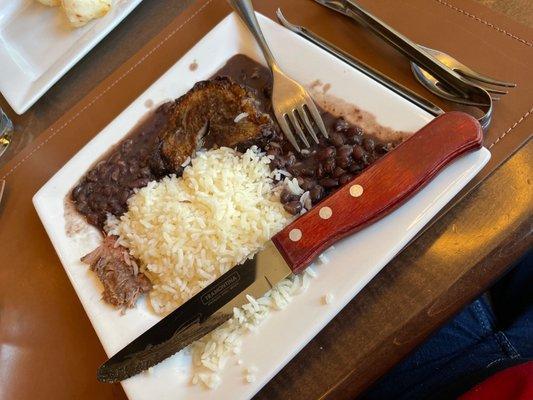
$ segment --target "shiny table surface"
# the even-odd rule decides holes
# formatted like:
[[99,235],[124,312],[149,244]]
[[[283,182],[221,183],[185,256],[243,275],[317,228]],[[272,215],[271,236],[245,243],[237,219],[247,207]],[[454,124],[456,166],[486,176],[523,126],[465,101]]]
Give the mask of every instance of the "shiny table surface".
[[[533,145],[529,142],[397,257],[294,359],[256,396],[260,399],[285,398],[315,398],[348,399],[359,393],[497,278],[532,244],[531,231],[532,227],[533,195],[530,179],[532,175]],[[169,0],[164,2],[146,1],[79,63],[24,115],[16,116],[0,96],[0,105],[14,121],[17,131],[7,157],[0,159],[1,166],[84,96],[89,90],[141,48],[189,4],[192,0]],[[526,0],[478,0],[490,7],[501,11],[533,27],[533,2]],[[85,387],[79,398],[124,399],[120,385],[103,388],[95,380],[94,386]],[[39,398],[39,388],[20,388],[18,398]],[[3,349],[0,355],[0,395],[2,399],[2,383],[14,378],[1,367]],[[55,398],[71,398],[67,389],[57,387]],[[307,388],[305,393],[294,393],[296,383]],[[358,349],[350,353],[345,349]]]

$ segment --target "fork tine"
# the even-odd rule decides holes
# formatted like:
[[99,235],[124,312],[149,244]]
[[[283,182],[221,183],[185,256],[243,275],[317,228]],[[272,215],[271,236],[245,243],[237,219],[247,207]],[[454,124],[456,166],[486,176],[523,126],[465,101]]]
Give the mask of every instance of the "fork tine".
[[306,105],[315,123],[318,127],[324,137],[328,138],[328,134],[324,124],[321,116],[314,102],[311,98],[307,98],[305,102]]
[[516,87],[515,83],[496,80],[487,76],[478,73],[470,69],[456,69],[456,72],[462,75],[467,78],[493,85],[497,86],[510,87]]
[[480,87],[490,93],[494,94],[503,95],[508,94],[508,91],[502,91],[504,90],[495,89],[494,87],[481,83],[469,81],[473,84]]
[[293,134],[285,118],[285,115],[280,115],[276,113],[276,118],[280,127],[282,130],[285,136],[297,151],[299,152],[301,151]]
[[311,123],[303,106],[297,107],[297,111],[301,119],[312,137],[314,141],[318,144],[319,142],[318,138]]
[[508,94],[508,91],[503,91],[492,88],[486,87],[487,86],[482,86],[486,91],[490,93],[495,94],[503,95]]
[[292,124],[296,130],[299,136],[304,143],[307,148],[311,147],[310,146],[309,142],[306,137],[296,117],[295,110],[292,110],[286,114],[290,120]]

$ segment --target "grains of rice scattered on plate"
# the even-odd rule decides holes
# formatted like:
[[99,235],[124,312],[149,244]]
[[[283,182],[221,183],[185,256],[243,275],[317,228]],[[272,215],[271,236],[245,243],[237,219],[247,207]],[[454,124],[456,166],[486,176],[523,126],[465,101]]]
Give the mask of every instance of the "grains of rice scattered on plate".
[[328,305],[332,303],[334,296],[330,293],[329,293],[325,295],[323,299],[324,304]]

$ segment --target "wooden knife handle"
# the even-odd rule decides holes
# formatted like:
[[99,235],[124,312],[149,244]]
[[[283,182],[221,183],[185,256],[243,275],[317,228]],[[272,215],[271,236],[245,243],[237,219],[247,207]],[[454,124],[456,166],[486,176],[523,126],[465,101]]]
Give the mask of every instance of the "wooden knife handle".
[[340,239],[357,231],[391,212],[430,181],[446,164],[466,152],[482,146],[482,130],[477,120],[469,115],[459,112],[449,112],[436,118],[395,149],[383,157],[356,178],[325,199],[273,237],[272,240],[295,274],[300,272],[325,250]]

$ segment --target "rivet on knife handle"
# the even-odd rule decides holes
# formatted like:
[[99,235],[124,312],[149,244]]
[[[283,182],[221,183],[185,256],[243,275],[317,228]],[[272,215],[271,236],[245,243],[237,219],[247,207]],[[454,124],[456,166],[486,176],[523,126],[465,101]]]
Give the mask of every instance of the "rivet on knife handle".
[[288,227],[274,236],[272,240],[294,272],[298,273],[308,265],[321,253],[338,240],[359,230],[370,223],[385,216],[399,206],[427,183],[449,162],[468,151],[480,147],[482,143],[482,130],[477,120],[466,114],[459,112],[450,112],[438,117],[369,168],[363,173],[318,204]]

